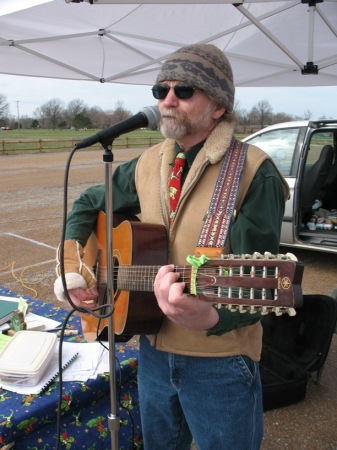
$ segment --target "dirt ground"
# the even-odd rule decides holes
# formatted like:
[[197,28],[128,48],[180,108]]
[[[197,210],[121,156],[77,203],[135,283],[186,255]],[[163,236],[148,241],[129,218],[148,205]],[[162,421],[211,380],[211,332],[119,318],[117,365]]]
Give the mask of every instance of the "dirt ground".
[[[53,285],[55,278],[55,252],[61,236],[61,227],[64,201],[63,186],[67,153],[30,155],[0,156],[0,190],[1,194],[0,215],[0,284],[18,293],[56,304],[61,304],[54,298]],[[337,449],[337,335],[334,336],[320,384],[316,385],[313,381],[309,382],[306,399],[298,404],[277,410],[266,412],[265,417],[265,436],[262,450],[320,450]],[[304,294],[322,294],[329,295],[337,286],[337,255],[306,251],[295,251],[296,256],[305,264],[303,290]],[[105,165],[103,161],[103,151],[84,151],[76,153],[71,162],[68,196],[68,209],[80,192],[91,185],[104,183]],[[114,165],[140,154],[141,150],[114,150]],[[282,248],[282,253],[293,250]]]

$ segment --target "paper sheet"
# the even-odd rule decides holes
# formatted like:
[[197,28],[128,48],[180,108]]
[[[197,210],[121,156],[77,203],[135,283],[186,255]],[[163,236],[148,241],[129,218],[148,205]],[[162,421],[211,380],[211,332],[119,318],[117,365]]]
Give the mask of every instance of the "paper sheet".
[[109,372],[109,352],[98,342],[76,344],[67,342],[62,345],[65,346],[74,346],[78,352],[78,356],[74,362],[63,372],[62,377],[63,381],[86,381],[89,379],[93,379],[97,378],[97,375],[105,372]]

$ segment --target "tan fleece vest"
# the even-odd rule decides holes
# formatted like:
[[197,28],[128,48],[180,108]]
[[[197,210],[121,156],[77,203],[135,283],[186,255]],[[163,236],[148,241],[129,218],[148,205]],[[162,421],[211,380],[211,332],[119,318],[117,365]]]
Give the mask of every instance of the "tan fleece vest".
[[[136,184],[141,206],[141,220],[148,223],[165,224],[168,231],[169,259],[168,263],[179,265],[186,264],[186,257],[194,252],[211,199],[215,185],[222,163],[222,159],[231,141],[234,125],[221,122],[213,131],[196,157],[183,186],[174,222],[170,230],[168,224],[169,197],[168,184],[174,158],[174,141],[168,139],[144,152],[139,161],[136,168]],[[262,338],[262,328],[260,323],[229,332],[221,336],[211,336],[207,337],[205,331],[192,331],[182,327],[165,318],[158,335],[149,337],[157,349],[179,354],[199,356],[222,356],[247,355],[257,362],[260,357]],[[256,147],[250,146],[247,152],[247,156],[239,188],[236,205],[236,212],[241,205],[258,168],[264,160],[269,158],[266,154]],[[230,239],[222,253],[230,253]],[[288,188],[285,183],[285,193]]]

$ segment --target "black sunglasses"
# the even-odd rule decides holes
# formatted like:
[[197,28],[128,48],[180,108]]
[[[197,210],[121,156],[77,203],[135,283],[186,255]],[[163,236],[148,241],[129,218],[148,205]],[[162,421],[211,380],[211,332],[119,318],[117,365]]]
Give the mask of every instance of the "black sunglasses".
[[[175,96],[179,99],[190,99],[194,94],[195,88],[193,86],[181,84],[178,84],[173,87],[172,88],[174,90]],[[166,98],[171,88],[171,87],[170,87],[166,85],[154,85],[152,88],[152,92],[155,99],[161,100]]]

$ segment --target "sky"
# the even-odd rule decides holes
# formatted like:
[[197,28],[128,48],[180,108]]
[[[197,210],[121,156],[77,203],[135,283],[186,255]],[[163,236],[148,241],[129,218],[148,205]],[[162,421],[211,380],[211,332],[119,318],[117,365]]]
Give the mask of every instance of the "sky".
[[[6,96],[10,109],[10,114],[15,117],[33,116],[34,111],[48,101],[54,98],[61,99],[65,107],[70,100],[80,99],[90,107],[96,106],[105,111],[115,109],[117,102],[121,102],[124,108],[134,114],[144,107],[156,104],[156,100],[152,97],[151,86],[139,86],[108,83],[103,84],[90,81],[63,80],[6,75],[0,74],[0,93]],[[240,109],[244,109],[248,111],[260,101],[265,99],[269,101],[274,113],[282,112],[296,116],[303,117],[307,111],[311,111],[313,120],[324,117],[328,119],[337,119],[336,101],[337,97],[337,86],[330,87],[292,88],[281,87],[277,88],[236,88],[236,100]]]

